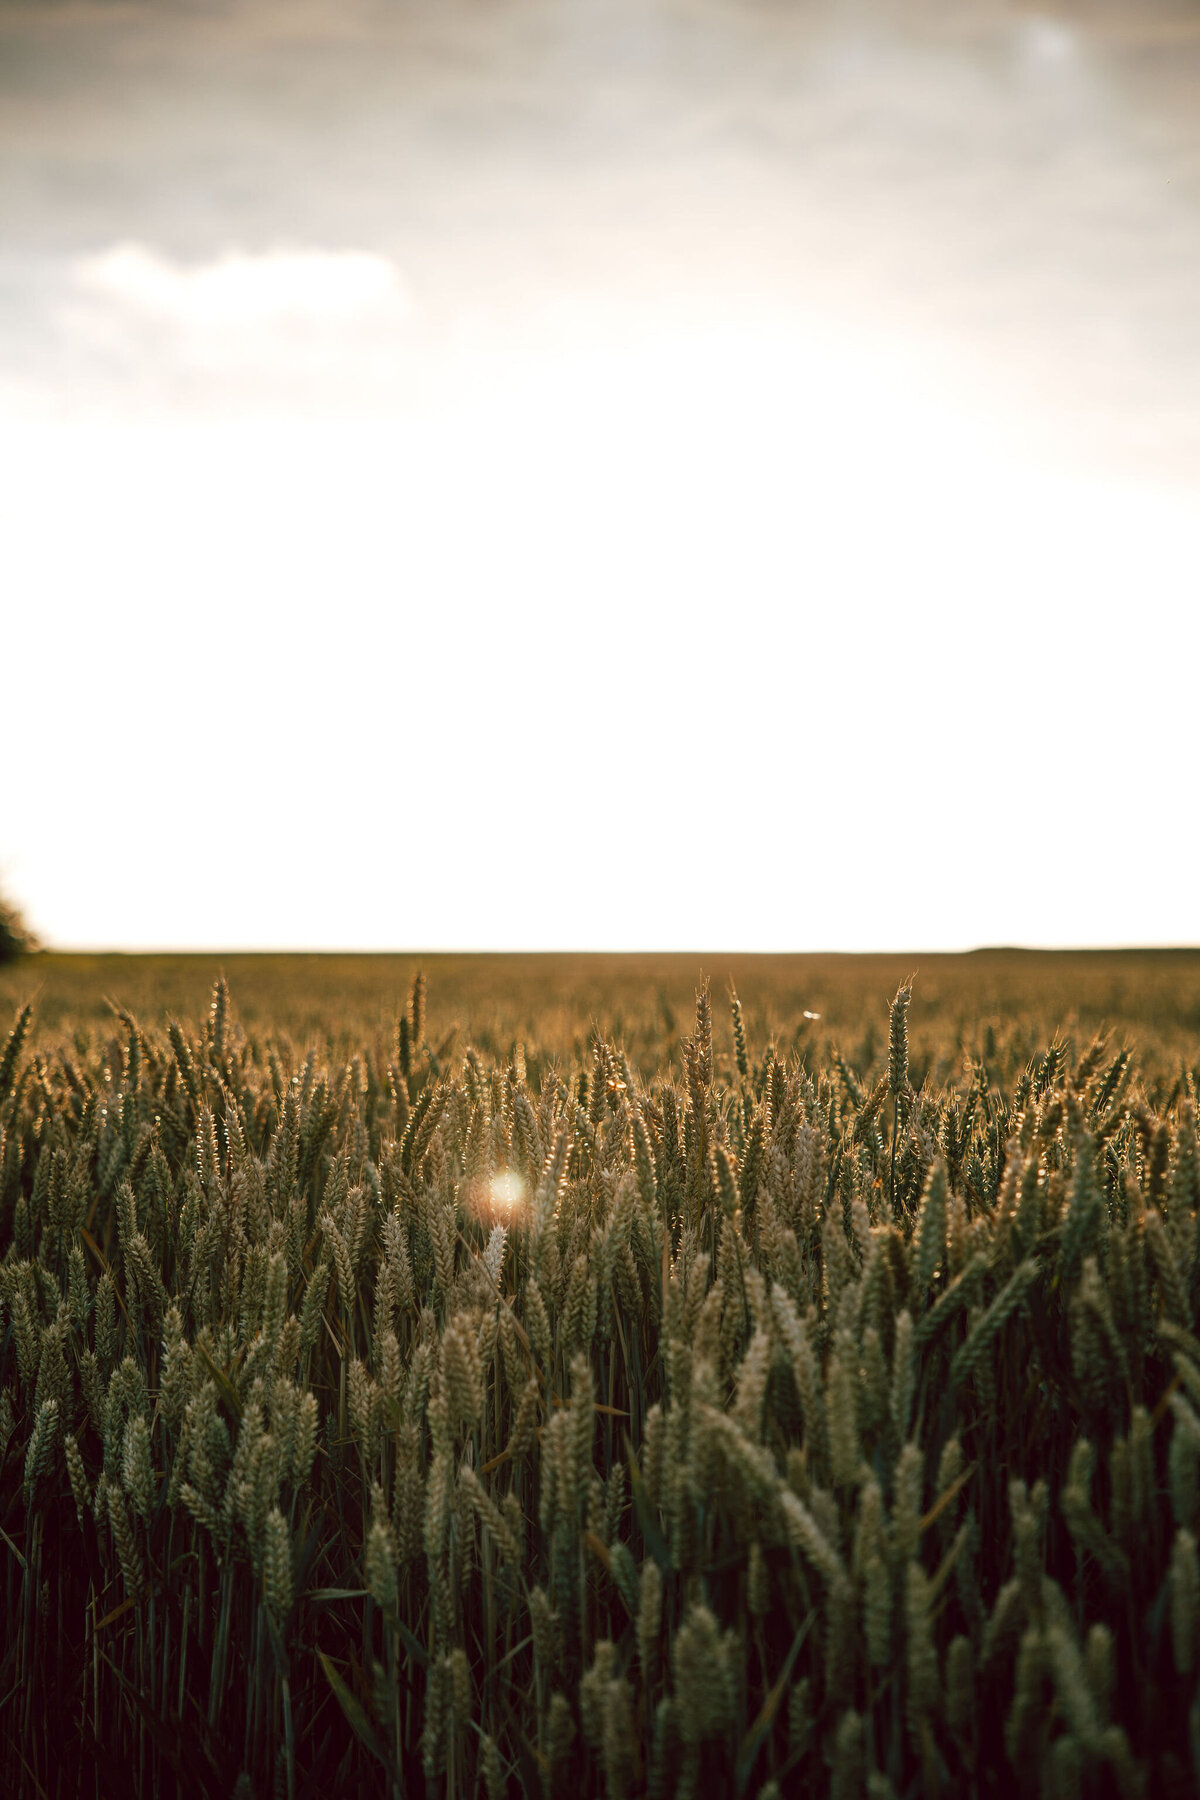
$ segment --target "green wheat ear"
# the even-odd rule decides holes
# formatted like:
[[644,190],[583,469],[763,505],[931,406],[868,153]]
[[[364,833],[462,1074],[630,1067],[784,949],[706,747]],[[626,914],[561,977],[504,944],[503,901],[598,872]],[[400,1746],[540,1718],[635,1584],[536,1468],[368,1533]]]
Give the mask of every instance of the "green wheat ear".
[[28,1001],[22,1008],[7,1038],[3,1052],[0,1056],[0,1105],[7,1101],[13,1089],[18,1060],[33,1018],[33,1003]]
[[735,1050],[735,1060],[738,1073],[745,1079],[748,1075],[748,1064],[741,1006],[735,988],[730,984],[730,1000]]
[[696,1051],[697,1070],[701,1086],[706,1088],[711,1084],[713,1072],[712,1057],[712,1020],[709,987],[706,980],[696,994],[696,1027],[694,1040]]
[[908,1048],[907,1019],[913,985],[910,980],[899,987],[890,1007],[889,1020],[889,1043],[888,1082],[893,1101],[893,1121],[889,1186],[894,1207],[896,1199],[895,1171],[897,1143],[902,1105],[907,1101],[909,1059]]
[[889,1058],[888,1069],[889,1089],[894,1099],[899,1100],[906,1093],[908,1082],[908,1047],[907,1020],[913,985],[910,979],[898,988],[889,1010]]
[[[0,1497],[13,1579],[0,1592],[15,1727],[0,1736],[0,1784],[19,1798],[53,1790],[54,1756],[95,1748],[172,1786],[150,1718],[200,1719],[234,1743],[246,1791],[301,1794],[322,1771],[490,1800],[519,1787],[586,1797],[703,1795],[715,1781],[770,1798],[821,1786],[849,1796],[971,1791],[985,1762],[1013,1787],[1075,1793],[1098,1780],[1124,1796],[1182,1791],[1200,1646],[1200,1337],[1196,1314],[1200,1186],[1191,1047],[1084,1051],[1031,1013],[988,1028],[982,1076],[971,1021],[931,1010],[921,1093],[912,1090],[905,982],[891,1006],[886,1068],[871,1011],[837,1003],[846,1056],[786,1029],[753,1067],[732,988],[733,1060],[715,1068],[707,988],[686,1046],[666,1043],[658,1006],[556,1047],[530,1018],[495,1021],[460,1060],[426,1045],[424,981],[418,976],[396,1032],[296,1045],[241,1030],[220,982],[204,1018],[153,1028],[114,1007],[119,1029],[17,1043],[0,1100]],[[74,1510],[80,1557],[49,1554]]]

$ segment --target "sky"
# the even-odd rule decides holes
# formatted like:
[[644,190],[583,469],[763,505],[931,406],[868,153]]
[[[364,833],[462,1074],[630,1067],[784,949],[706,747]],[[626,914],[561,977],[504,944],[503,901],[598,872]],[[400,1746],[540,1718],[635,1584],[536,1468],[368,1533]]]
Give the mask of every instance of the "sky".
[[1192,788],[1200,614],[1200,14],[1192,0],[1089,0],[1039,9],[989,0],[246,0],[0,2],[0,691],[10,775],[0,821],[0,882],[48,945],[65,948],[954,949],[980,945],[1200,942]]

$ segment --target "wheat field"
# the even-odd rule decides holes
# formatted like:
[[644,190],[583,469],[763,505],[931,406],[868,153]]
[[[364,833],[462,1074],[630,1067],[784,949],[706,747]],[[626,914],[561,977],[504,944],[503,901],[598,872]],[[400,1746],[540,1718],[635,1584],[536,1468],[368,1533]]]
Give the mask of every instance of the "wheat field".
[[348,1792],[537,1800],[672,1796],[1187,1795],[1200,1790],[1200,1149],[1197,1138],[1200,957],[990,956],[898,959],[715,959],[697,993],[699,960],[319,959],[281,980],[264,959],[230,959],[214,986],[204,959],[39,959],[2,972],[16,1020],[0,1060],[0,1779],[9,1795],[302,1796]]

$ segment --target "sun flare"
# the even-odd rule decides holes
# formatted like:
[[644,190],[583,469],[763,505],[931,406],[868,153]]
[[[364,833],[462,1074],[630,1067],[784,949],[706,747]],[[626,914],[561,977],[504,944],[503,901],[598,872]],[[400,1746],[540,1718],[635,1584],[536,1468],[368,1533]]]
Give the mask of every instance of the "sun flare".
[[513,1212],[520,1206],[526,1197],[525,1183],[515,1171],[505,1170],[497,1172],[490,1177],[487,1186],[488,1197],[493,1207],[500,1211]]

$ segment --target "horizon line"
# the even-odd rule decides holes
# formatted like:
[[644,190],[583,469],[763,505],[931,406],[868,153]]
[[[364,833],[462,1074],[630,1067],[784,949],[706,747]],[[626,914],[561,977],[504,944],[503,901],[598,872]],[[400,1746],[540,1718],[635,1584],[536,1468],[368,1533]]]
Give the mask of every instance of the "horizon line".
[[1200,954],[1200,943],[1040,943],[984,943],[954,946],[869,946],[753,947],[700,945],[672,946],[445,946],[388,947],[382,946],[159,945],[155,946],[86,945],[43,945],[20,958],[30,962],[46,956],[92,956],[289,957],[352,956],[375,957],[519,956],[676,957],[713,956],[764,957],[855,956],[965,956],[995,954]]

